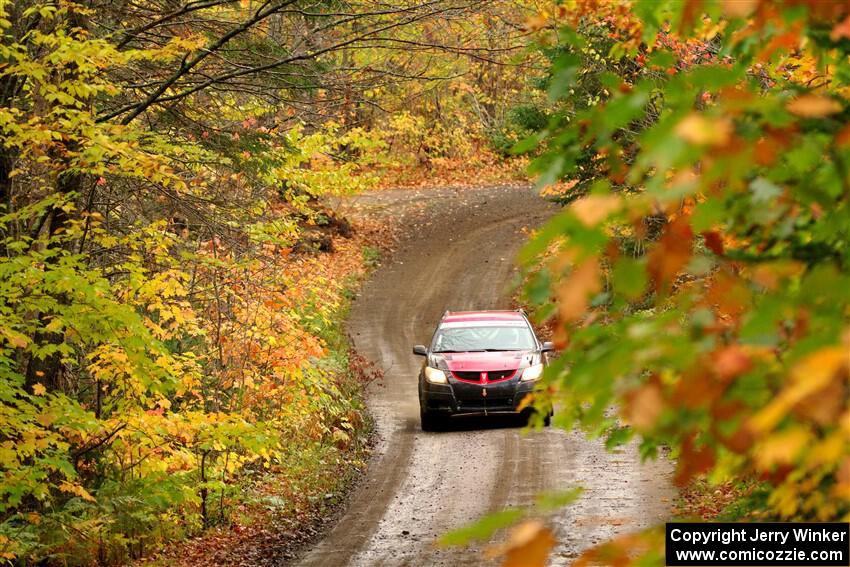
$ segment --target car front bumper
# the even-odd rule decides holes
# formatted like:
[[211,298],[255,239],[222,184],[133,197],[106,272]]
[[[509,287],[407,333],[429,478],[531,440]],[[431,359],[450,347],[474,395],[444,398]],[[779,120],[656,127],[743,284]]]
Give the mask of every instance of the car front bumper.
[[527,394],[533,391],[535,382],[523,382],[516,378],[500,382],[485,384],[478,384],[462,382],[449,377],[449,384],[432,384],[420,378],[420,406],[423,411],[446,414],[477,414],[500,413],[516,413],[520,403]]

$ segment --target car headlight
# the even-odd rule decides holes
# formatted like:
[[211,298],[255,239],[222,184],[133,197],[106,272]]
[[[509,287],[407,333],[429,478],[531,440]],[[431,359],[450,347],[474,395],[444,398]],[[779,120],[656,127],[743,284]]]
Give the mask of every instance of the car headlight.
[[446,384],[447,380],[446,376],[444,372],[438,369],[427,366],[425,369],[425,378],[428,382],[436,384]]
[[543,363],[539,363],[526,368],[523,372],[521,379],[521,381],[532,381],[540,379],[542,375],[544,368]]

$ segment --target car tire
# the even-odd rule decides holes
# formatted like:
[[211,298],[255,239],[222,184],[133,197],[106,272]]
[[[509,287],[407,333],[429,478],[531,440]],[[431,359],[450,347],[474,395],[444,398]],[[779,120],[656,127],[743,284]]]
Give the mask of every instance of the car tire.
[[421,411],[420,414],[420,423],[422,431],[429,432],[438,431],[441,427],[443,423],[442,417],[431,412]]

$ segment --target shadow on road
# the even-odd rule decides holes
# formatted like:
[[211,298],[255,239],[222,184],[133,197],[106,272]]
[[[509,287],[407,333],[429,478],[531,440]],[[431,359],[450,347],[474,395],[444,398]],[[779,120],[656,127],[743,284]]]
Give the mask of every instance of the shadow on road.
[[527,419],[521,416],[508,414],[499,414],[495,415],[487,415],[453,416],[444,420],[439,429],[436,433],[441,433],[459,431],[489,430],[494,429],[517,428],[524,427],[527,423]]

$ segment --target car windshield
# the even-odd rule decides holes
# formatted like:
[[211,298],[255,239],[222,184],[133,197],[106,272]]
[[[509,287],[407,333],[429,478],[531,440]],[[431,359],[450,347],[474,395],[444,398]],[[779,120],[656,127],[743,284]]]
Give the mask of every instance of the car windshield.
[[489,325],[485,326],[446,326],[439,328],[434,338],[433,352],[457,352],[533,350],[536,346],[532,331],[525,325],[508,325],[502,326]]

